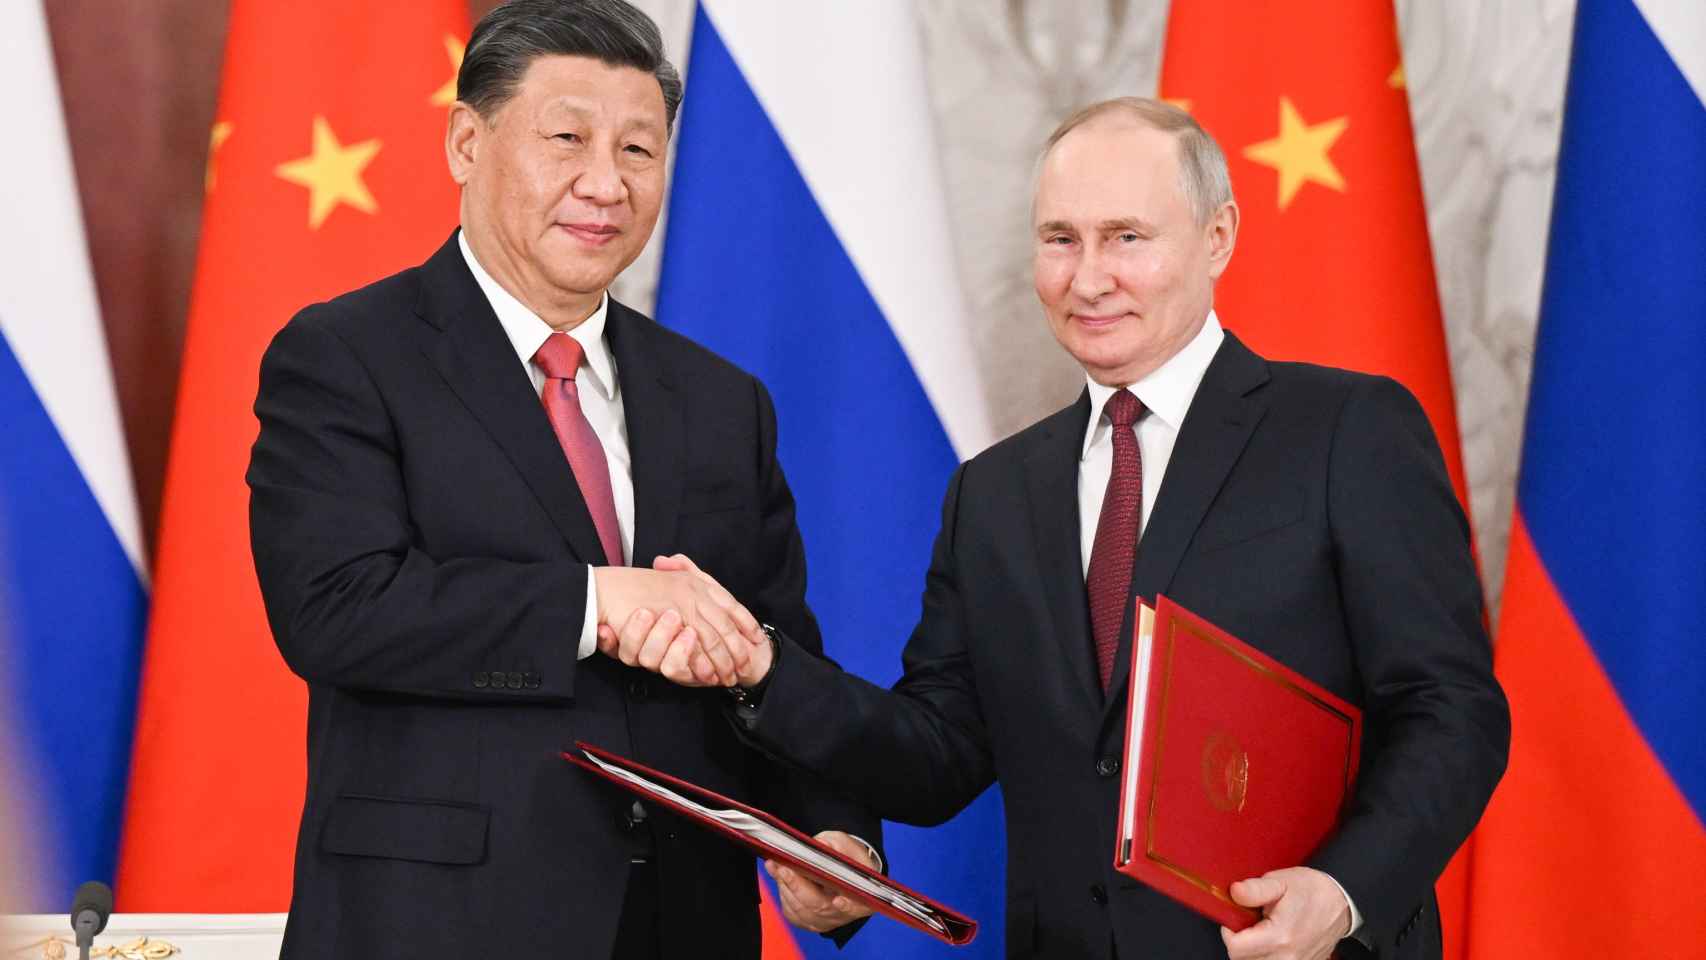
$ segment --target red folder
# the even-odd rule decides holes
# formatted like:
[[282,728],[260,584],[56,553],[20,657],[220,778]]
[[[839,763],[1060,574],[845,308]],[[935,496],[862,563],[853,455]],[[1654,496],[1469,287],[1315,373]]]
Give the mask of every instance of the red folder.
[[1357,770],[1361,732],[1361,711],[1294,671],[1162,596],[1153,610],[1139,602],[1134,636],[1127,731],[1115,856],[1115,868],[1236,932],[1258,922],[1260,914],[1231,902],[1230,883],[1305,862],[1337,824],[1350,797]]
[[759,856],[782,863],[843,891],[851,898],[905,924],[953,945],[970,944],[977,931],[977,922],[900,885],[880,873],[819,842],[769,814],[583,742],[575,742],[576,753],[562,753],[563,758],[626,789],[650,803],[654,803],[752,849]]

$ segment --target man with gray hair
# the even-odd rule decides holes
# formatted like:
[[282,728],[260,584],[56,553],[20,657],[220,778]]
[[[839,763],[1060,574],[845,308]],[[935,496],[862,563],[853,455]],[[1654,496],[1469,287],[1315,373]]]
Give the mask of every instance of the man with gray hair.
[[[1010,957],[1324,958],[1441,956],[1433,882],[1476,822],[1505,765],[1509,735],[1508,706],[1494,677],[1466,524],[1428,421],[1413,396],[1391,379],[1259,357],[1222,326],[1213,308],[1214,286],[1232,258],[1240,219],[1219,147],[1186,113],[1157,101],[1128,98],[1095,104],[1067,120],[1047,141],[1033,201],[1034,284],[1053,335],[1086,371],[1086,387],[1075,403],[967,461],[951,480],[924,591],[922,616],[903,653],[904,675],[887,691],[842,672],[785,637],[753,645],[739,674],[746,701],[733,710],[754,745],[823,775],[892,820],[929,825],[948,819],[998,781],[1008,814],[1007,951]],[[1340,826],[1306,862],[1232,884],[1228,896],[1265,918],[1235,935],[1113,869],[1133,602],[1163,593],[1365,710],[1361,776]],[[615,656],[628,657],[642,632],[630,625],[600,639]],[[669,656],[688,657],[697,642],[674,639]],[[670,558],[665,567],[691,571],[688,558]]]
[[[481,20],[467,47],[444,141],[450,174],[461,187],[460,227],[426,263],[300,312],[276,337],[263,360],[250,471],[252,548],[277,646],[309,690],[308,779],[284,957],[758,957],[760,948],[756,862],[740,848],[636,802],[558,758],[582,739],[779,813],[851,855],[877,863],[878,822],[855,804],[745,748],[720,711],[728,693],[664,685],[642,668],[664,667],[712,685],[731,685],[767,621],[816,657],[822,642],[804,598],[805,562],[790,493],[775,455],[775,417],[765,388],[749,375],[610,298],[607,287],[646,245],[663,199],[667,140],[683,90],[653,22],[621,0],[514,0]],[[597,626],[655,609],[657,626],[696,640],[694,655],[666,665],[648,655],[632,667],[598,654]],[[799,919],[843,942],[862,912],[850,909]],[[683,550],[699,557],[707,575],[649,569],[651,558]]]

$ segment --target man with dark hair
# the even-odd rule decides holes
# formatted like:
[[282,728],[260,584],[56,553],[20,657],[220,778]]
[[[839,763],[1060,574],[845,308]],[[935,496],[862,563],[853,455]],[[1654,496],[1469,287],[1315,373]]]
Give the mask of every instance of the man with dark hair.
[[[1424,412],[1406,389],[1386,378],[1259,357],[1222,326],[1212,307],[1215,283],[1231,261],[1240,221],[1221,149],[1185,112],[1154,100],[1120,99],[1091,106],[1066,121],[1047,142],[1033,204],[1033,281],[1052,333],[1085,371],[1086,387],[1076,402],[970,459],[951,480],[925,586],[922,616],[903,653],[904,676],[888,691],[842,672],[784,638],[752,646],[736,718],[759,748],[824,775],[893,820],[928,825],[946,820],[999,780],[1008,817],[1007,948],[1010,957],[1310,959],[1380,957],[1436,960],[1442,953],[1433,882],[1477,821],[1505,765],[1510,733],[1508,706],[1494,676],[1467,527]],[[1364,709],[1361,773],[1340,825],[1306,861],[1235,882],[1216,894],[1264,914],[1259,923],[1233,934],[1113,869],[1134,601],[1163,593]],[[601,634],[601,643],[622,657],[653,632],[627,627]],[[691,636],[666,648],[678,660],[697,646]],[[692,571],[687,558],[669,558],[663,566]]]
[[[768,394],[756,379],[608,297],[608,286],[651,236],[663,197],[666,145],[682,89],[652,21],[620,0],[516,0],[483,18],[469,42],[448,124],[445,154],[461,193],[460,228],[428,262],[298,313],[266,351],[255,410],[261,427],[250,465],[252,547],[270,622],[284,659],[309,684],[309,775],[284,956],[758,957],[756,865],[741,849],[623,797],[556,756],[580,738],[779,812],[850,854],[877,862],[878,823],[858,807],[744,748],[720,711],[728,693],[663,685],[638,666],[714,686],[731,684],[766,621],[818,656],[818,627],[804,600],[805,566],[791,495],[775,456],[775,420]],[[696,655],[664,663],[657,647],[626,664],[598,654],[597,627],[655,609],[659,631],[696,637]],[[846,909],[797,919],[844,941],[859,913]],[[699,558],[706,575],[648,569],[650,558],[682,550]]]

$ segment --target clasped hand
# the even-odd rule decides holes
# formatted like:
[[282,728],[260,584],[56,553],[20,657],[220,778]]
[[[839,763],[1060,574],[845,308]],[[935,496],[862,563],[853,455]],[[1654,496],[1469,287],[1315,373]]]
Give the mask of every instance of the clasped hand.
[[711,577],[680,556],[655,558],[653,569],[634,567],[598,567],[594,572],[599,614],[598,649],[625,664],[656,672],[675,683],[691,686],[735,686],[750,667],[751,652],[761,645],[768,653],[769,644],[754,616]]
[[752,614],[715,580],[682,555],[655,558],[653,569],[633,567],[602,567],[594,570],[599,614],[598,650],[625,664],[646,669],[684,686],[731,686],[755,684],[770,667],[770,642]]

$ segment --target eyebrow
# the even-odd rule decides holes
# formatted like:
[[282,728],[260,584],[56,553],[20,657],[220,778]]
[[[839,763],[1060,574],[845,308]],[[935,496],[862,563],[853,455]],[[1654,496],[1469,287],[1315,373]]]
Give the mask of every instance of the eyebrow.
[[[547,119],[556,119],[565,115],[577,120],[586,120],[594,114],[593,110],[579,102],[565,98],[547,102],[541,110],[541,116]],[[662,132],[663,127],[648,117],[640,117],[630,121],[623,127],[623,131],[636,131],[652,133]]]
[[1132,231],[1149,234],[1156,232],[1154,226],[1139,217],[1122,217],[1102,221],[1099,225],[1099,229],[1106,232]]
[[[1156,232],[1154,226],[1139,217],[1121,217],[1104,220],[1097,225],[1097,229],[1102,232],[1116,232],[1129,230],[1141,233],[1152,234]],[[1065,232],[1076,232],[1076,227],[1065,220],[1053,220],[1041,224],[1035,229],[1038,234],[1060,231]]]

